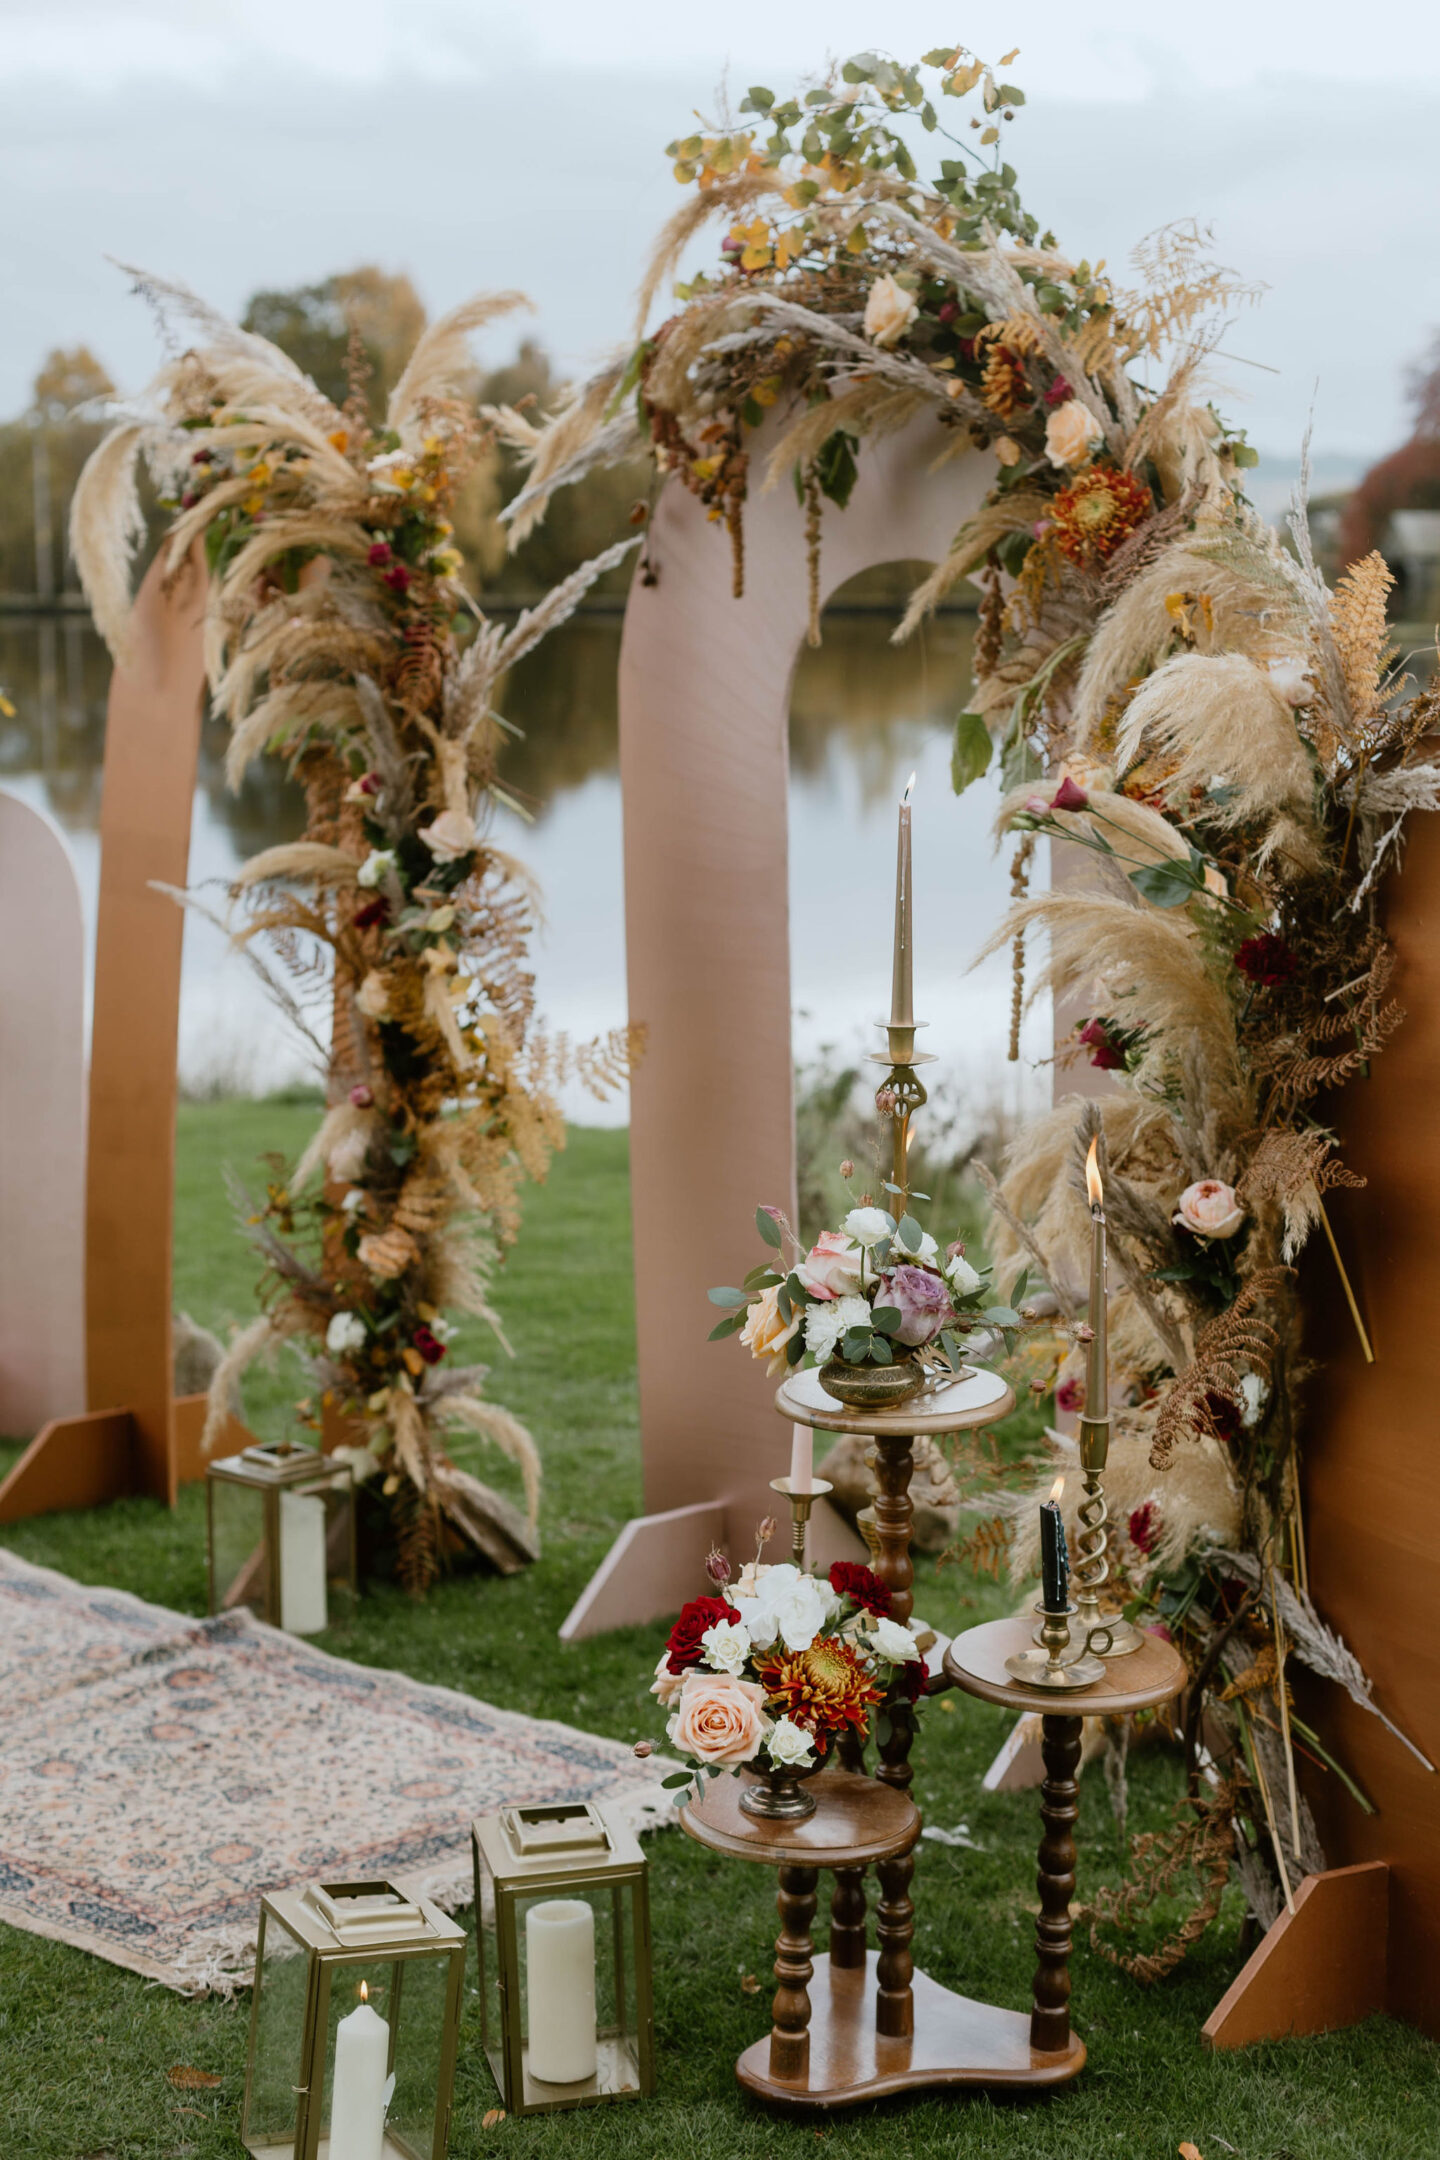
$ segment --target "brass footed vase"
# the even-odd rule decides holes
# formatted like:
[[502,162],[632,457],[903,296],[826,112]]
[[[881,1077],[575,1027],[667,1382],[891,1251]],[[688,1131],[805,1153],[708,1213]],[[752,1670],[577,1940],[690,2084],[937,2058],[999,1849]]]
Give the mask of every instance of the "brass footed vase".
[[814,1814],[817,1804],[813,1795],[801,1789],[801,1782],[813,1776],[822,1765],[819,1759],[807,1766],[781,1765],[762,1757],[742,1767],[746,1781],[739,1804],[742,1811],[756,1820],[799,1822]]
[[853,1365],[838,1357],[831,1357],[818,1371],[819,1385],[826,1393],[846,1407],[866,1413],[882,1413],[899,1406],[921,1389],[925,1382],[925,1368],[916,1360],[902,1357],[887,1365],[862,1364]]

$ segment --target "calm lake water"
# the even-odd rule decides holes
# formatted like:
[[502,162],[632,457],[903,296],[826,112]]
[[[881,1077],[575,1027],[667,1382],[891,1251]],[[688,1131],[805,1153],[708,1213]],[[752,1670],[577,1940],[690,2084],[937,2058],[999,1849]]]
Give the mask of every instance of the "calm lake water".
[[[950,734],[968,687],[972,617],[945,616],[901,650],[890,647],[887,615],[831,613],[821,648],[803,653],[796,676],[791,718],[790,891],[845,890],[845,914],[817,934],[813,914],[791,909],[795,1054],[809,1060],[827,1045],[847,1060],[876,1046],[871,1022],[888,1008],[896,800],[915,769],[916,1009],[932,1023],[925,1043],[944,1060],[934,1074],[948,1097],[1017,1108],[1047,1090],[1048,1015],[1029,1024],[1022,1066],[1005,1064],[1010,989],[1008,956],[969,966],[1006,906],[1009,873],[990,843],[997,791],[982,783],[956,801],[948,777]],[[503,708],[527,733],[507,754],[506,785],[533,808],[533,824],[502,812],[495,837],[534,866],[545,894],[545,922],[534,948],[539,1005],[548,1023],[580,1038],[623,1021],[626,1007],[621,830],[615,678],[621,626],[618,617],[576,618],[514,673]],[[0,678],[18,711],[0,726],[0,785],[50,814],[74,855],[92,943],[108,656],[88,626],[0,620]],[[187,1088],[260,1093],[314,1074],[252,974],[210,925],[191,916],[185,934],[179,1062]],[[223,779],[224,728],[205,722],[189,858],[191,885],[226,881],[249,854],[302,830],[299,793],[263,761],[234,794]],[[583,1122],[625,1122],[624,1099],[602,1107],[580,1094],[566,1107]]]

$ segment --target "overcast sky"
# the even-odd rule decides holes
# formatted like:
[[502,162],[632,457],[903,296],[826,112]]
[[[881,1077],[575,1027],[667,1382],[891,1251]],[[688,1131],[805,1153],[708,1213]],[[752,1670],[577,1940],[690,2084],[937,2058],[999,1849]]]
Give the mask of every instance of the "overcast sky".
[[[127,388],[143,381],[159,355],[149,317],[105,258],[109,254],[183,278],[232,311],[258,286],[298,283],[368,260],[410,272],[433,312],[481,288],[518,285],[536,302],[535,329],[568,371],[580,370],[629,334],[632,297],[653,231],[679,200],[662,145],[716,105],[722,85],[783,87],[838,55],[883,41],[904,58],[957,34],[944,6],[908,0],[731,0],[711,9],[672,0],[252,0],[0,0],[0,77],[8,85],[0,167],[6,336],[0,346],[0,413],[21,408],[37,362],[51,344],[88,341]],[[1222,258],[1271,290],[1230,332],[1224,402],[1273,459],[1292,458],[1313,398],[1319,451],[1366,458],[1404,433],[1403,370],[1440,326],[1440,10],[1395,0],[1357,9],[1327,0],[1222,0],[1182,12],[1145,1],[982,3],[959,9],[959,33],[985,58],[1021,46],[1008,73],[1031,101],[1007,137],[1027,203],[1069,249],[1122,268],[1133,241],[1166,220],[1192,215],[1212,224]],[[502,325],[488,356],[505,357],[516,333]]]

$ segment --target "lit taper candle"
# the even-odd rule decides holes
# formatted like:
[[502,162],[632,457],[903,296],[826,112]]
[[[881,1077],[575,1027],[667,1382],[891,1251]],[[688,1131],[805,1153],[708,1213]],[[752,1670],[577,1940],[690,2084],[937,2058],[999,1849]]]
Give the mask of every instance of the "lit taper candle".
[[1092,1220],[1092,1241],[1088,1312],[1090,1334],[1086,1380],[1085,1417],[1099,1421],[1108,1415],[1107,1251],[1103,1185],[1098,1166],[1098,1135],[1091,1142],[1084,1167]]
[[912,882],[911,802],[916,776],[912,771],[899,804],[894,945],[892,977],[891,1025],[908,1027],[914,1026],[913,993],[913,905]]

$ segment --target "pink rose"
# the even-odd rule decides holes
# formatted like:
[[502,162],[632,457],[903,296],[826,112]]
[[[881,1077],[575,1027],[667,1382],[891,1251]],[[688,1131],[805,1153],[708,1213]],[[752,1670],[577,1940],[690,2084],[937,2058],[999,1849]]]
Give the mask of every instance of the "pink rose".
[[1203,1179],[1188,1186],[1180,1196],[1173,1221],[1196,1235],[1211,1239],[1228,1239],[1236,1234],[1245,1220],[1245,1211],[1238,1202],[1234,1188],[1220,1180]]
[[685,1674],[673,1672],[669,1665],[669,1647],[661,1653],[650,1690],[663,1708],[669,1708],[677,1701],[684,1684]]
[[797,1271],[802,1281],[822,1299],[833,1299],[853,1294],[860,1289],[860,1250],[849,1236],[842,1232],[822,1232]]
[[926,1344],[956,1317],[944,1278],[926,1269],[913,1266],[899,1266],[883,1278],[875,1299],[876,1305],[889,1305],[901,1311],[901,1321],[894,1339],[912,1348]]
[[1083,1380],[1071,1377],[1062,1381],[1055,1390],[1056,1409],[1063,1413],[1076,1414],[1083,1412],[1085,1401],[1085,1388]]
[[674,1745],[699,1761],[724,1765],[738,1765],[754,1758],[771,1724],[762,1711],[766,1693],[761,1685],[722,1673],[711,1675],[692,1671],[684,1676],[677,1711],[668,1724],[668,1735]]

